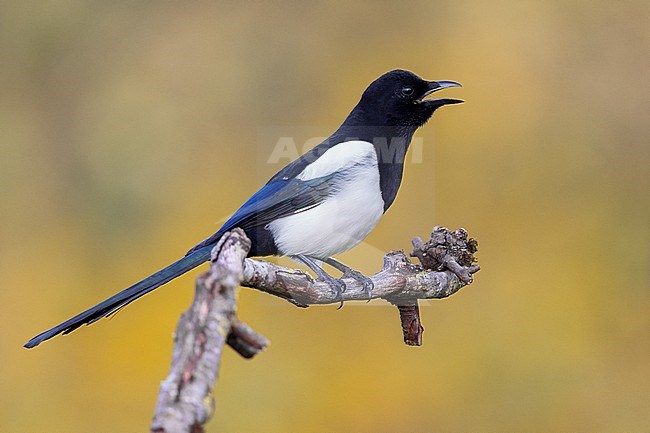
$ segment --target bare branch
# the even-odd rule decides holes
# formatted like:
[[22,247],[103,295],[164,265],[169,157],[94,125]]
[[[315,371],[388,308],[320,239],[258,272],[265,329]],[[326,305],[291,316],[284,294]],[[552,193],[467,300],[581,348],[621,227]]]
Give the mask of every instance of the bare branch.
[[246,324],[235,318],[236,319],[232,321],[230,333],[227,339],[227,344],[244,358],[251,358],[265,349],[269,345],[269,341],[263,336],[255,332]]
[[[246,359],[260,352],[268,345],[268,341],[236,318],[236,299],[234,291],[239,284],[280,297],[298,306],[305,307],[312,304],[338,303],[337,295],[327,284],[315,280],[307,273],[262,261],[245,258],[251,245],[243,230],[236,229],[224,235],[212,251],[211,269],[197,278],[195,298],[190,308],[182,314],[177,327],[171,369],[168,378],[161,383],[158,401],[151,428],[153,433],[202,433],[204,425],[214,411],[214,402],[210,393],[217,378],[223,347],[226,343]],[[414,251],[410,255],[419,258],[421,265],[413,264],[402,251],[392,251],[385,255],[382,270],[371,277],[374,284],[372,298],[381,298],[399,307],[405,344],[418,346],[422,344],[422,328],[417,300],[448,297],[472,281],[472,274],[480,270],[473,256],[478,244],[461,229],[453,233],[443,227],[436,227],[429,241],[425,242],[418,238],[413,239]],[[343,297],[344,301],[361,300],[365,301],[369,298],[361,285],[350,279],[345,279],[346,287]]]
[[[385,255],[383,269],[370,277],[374,284],[371,298],[383,298],[397,305],[404,304],[412,304],[412,300],[423,299],[444,298],[456,292],[466,284],[452,271],[430,271],[410,262],[403,251],[392,251]],[[327,304],[339,302],[335,294],[326,283],[315,280],[305,272],[280,266],[268,262],[249,259],[244,261],[244,278],[240,284],[280,297],[300,306],[307,306],[311,304]],[[367,301],[368,297],[362,286],[352,279],[344,279],[346,290],[343,294],[344,301],[359,300]]]
[[[235,320],[236,300],[234,290],[238,286],[241,277],[243,260],[250,248],[250,242],[243,232],[237,229],[222,238],[218,245],[214,248],[210,271],[199,276],[196,281],[194,301],[188,310],[182,314],[177,327],[171,369],[167,379],[161,383],[158,401],[150,431],[157,433],[198,433],[203,431],[202,425],[208,420],[214,409],[214,402],[210,394],[213,385],[216,381],[223,347],[229,337]],[[238,328],[245,326],[239,322]]]
[[[422,335],[423,329],[419,314],[418,299],[444,298],[451,295],[472,282],[473,274],[479,270],[474,255],[478,248],[478,244],[463,228],[452,232],[443,227],[435,227],[429,240],[425,243],[419,238],[413,238],[414,251],[410,255],[418,258],[421,265],[412,264],[402,251],[393,251],[386,254],[382,270],[371,277],[374,284],[371,298],[382,298],[397,306],[399,310],[404,338],[404,342],[408,345],[418,346],[422,344]],[[311,304],[323,304],[338,303],[337,295],[327,284],[313,280],[311,276],[301,271],[287,268],[263,261],[245,259],[242,285],[260,290],[282,298],[298,306],[305,307]],[[344,279],[347,288],[342,297],[344,301],[359,300],[367,301],[368,297],[362,286],[352,279]]]
[[416,300],[410,305],[398,305],[397,307],[399,311],[405,344],[412,346],[422,346],[422,334],[424,330],[421,323],[419,308]]

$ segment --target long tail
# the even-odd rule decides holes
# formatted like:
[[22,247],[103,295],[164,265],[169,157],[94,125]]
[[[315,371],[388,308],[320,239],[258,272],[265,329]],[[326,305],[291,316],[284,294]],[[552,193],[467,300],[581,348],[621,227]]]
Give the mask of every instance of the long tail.
[[208,246],[197,250],[150,276],[116,294],[95,306],[52,328],[36,336],[27,342],[24,347],[31,348],[59,334],[68,334],[84,324],[90,324],[114,312],[164,284],[198,266],[209,259],[212,246]]

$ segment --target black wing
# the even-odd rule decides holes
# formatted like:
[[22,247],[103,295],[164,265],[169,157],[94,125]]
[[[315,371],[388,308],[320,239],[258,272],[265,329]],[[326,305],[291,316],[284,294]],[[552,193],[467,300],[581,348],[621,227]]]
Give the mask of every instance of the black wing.
[[277,219],[305,211],[318,205],[334,191],[333,181],[338,174],[334,173],[323,177],[307,180],[274,178],[259,190],[246,202],[233,215],[216,233],[192,248],[187,254],[209,245],[215,244],[224,233],[236,227],[244,229],[250,229],[263,226]]

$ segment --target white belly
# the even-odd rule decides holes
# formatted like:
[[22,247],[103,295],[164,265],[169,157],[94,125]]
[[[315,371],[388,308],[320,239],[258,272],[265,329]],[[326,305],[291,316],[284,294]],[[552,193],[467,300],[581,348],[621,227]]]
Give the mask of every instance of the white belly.
[[384,203],[381,195],[375,150],[371,143],[363,142],[353,142],[362,144],[343,148],[346,144],[330,149],[306,170],[302,178],[313,178],[332,170],[332,164],[341,164],[340,160],[343,152],[350,156],[353,164],[342,164],[341,168],[345,173],[345,180],[337,184],[337,191],[318,206],[300,213],[273,221],[268,226],[272,233],[279,252],[284,255],[297,255],[301,254],[323,259],[348,250],[362,242],[376,225],[383,214]]

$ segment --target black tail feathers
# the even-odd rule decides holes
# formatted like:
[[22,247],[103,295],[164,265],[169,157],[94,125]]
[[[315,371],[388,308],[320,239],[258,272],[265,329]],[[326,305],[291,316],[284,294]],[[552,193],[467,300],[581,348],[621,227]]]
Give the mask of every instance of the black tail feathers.
[[56,326],[36,336],[27,342],[24,347],[31,348],[59,334],[67,334],[85,324],[90,324],[114,312],[164,284],[209,260],[211,245],[198,249],[194,250],[189,254],[154,274],[129,287],[91,308]]

